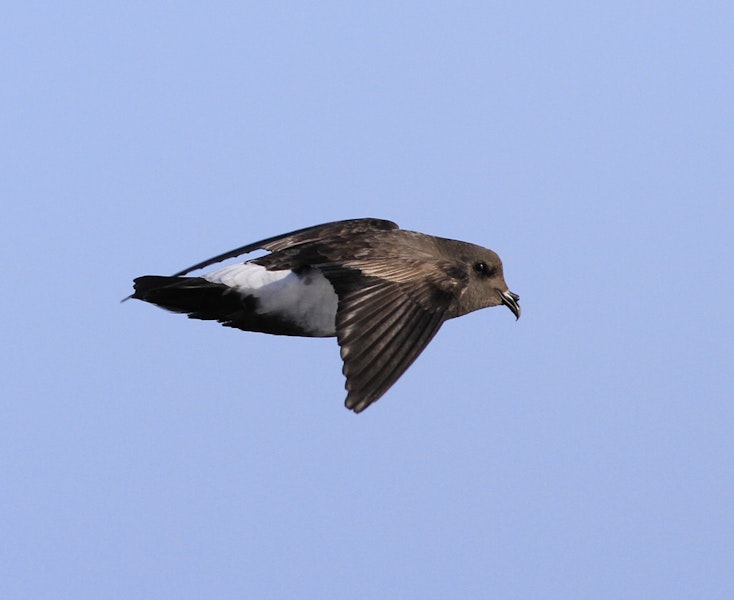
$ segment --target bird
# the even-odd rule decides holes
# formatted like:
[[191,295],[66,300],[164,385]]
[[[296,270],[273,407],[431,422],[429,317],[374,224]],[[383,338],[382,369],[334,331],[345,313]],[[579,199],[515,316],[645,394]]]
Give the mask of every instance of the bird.
[[[510,291],[505,281],[501,258],[493,251],[475,244],[404,230],[392,221],[373,218],[356,218],[312,226],[251,243],[196,264],[171,276],[145,275],[134,279],[134,294],[128,296],[195,319],[214,320],[226,326],[247,331],[289,336],[336,337],[340,350],[347,394],[344,406],[358,414],[382,397],[423,351],[445,321],[487,307],[504,305],[519,319],[521,312],[518,295]],[[194,277],[189,273],[259,249],[269,253]]]

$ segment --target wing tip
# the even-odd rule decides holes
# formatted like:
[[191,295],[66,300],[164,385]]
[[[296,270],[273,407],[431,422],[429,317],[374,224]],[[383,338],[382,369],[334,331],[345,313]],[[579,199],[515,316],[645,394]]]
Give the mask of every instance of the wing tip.
[[370,399],[360,399],[352,398],[348,396],[344,403],[346,408],[352,411],[356,414],[358,414],[362,412],[378,399],[368,400]]
[[387,390],[385,390],[377,394],[369,392],[369,390],[361,392],[353,389],[349,389],[349,381],[347,381],[346,386],[348,393],[344,403],[345,407],[357,414],[362,412],[381,398]]

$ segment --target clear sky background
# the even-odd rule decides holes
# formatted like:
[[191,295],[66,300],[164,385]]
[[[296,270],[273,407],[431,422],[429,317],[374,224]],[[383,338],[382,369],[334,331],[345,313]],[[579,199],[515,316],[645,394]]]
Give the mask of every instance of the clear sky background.
[[[734,7],[726,2],[192,3],[17,2],[3,8],[0,20],[2,327],[0,443],[0,598],[734,598],[734,320],[732,316],[734,241]],[[337,341],[249,334],[173,315],[139,302],[120,303],[138,274],[167,274],[241,244],[320,222],[365,216],[393,219],[402,227],[483,244],[503,256],[508,284],[522,297],[523,316],[517,323],[505,307],[481,311],[447,323],[409,372],[378,402],[358,417],[346,410]]]

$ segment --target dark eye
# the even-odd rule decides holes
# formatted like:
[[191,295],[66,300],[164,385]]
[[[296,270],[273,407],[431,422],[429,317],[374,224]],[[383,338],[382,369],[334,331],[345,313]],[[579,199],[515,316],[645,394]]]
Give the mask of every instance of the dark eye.
[[496,269],[488,265],[483,261],[478,261],[473,266],[474,270],[481,275],[487,277],[492,277],[496,273]]

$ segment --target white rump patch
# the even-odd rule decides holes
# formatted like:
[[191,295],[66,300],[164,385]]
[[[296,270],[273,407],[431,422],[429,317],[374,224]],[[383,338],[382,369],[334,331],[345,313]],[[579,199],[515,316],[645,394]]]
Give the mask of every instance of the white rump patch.
[[311,269],[299,276],[290,270],[268,271],[265,267],[248,262],[228,266],[204,275],[203,278],[211,282],[225,285],[245,296],[252,296],[258,300],[257,314],[271,314],[287,320],[304,329],[314,336],[336,336],[335,322],[338,298],[331,284],[317,269]]

